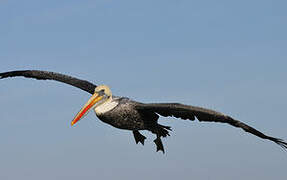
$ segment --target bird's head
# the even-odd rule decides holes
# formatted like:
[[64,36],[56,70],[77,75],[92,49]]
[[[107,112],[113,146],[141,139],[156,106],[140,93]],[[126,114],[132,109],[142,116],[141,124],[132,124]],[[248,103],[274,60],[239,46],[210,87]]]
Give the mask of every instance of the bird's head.
[[104,85],[100,85],[95,88],[95,91],[91,98],[88,101],[77,114],[74,118],[72,122],[71,123],[72,126],[81,119],[92,109],[100,105],[105,102],[109,99],[112,98],[112,94],[110,89],[108,86]]

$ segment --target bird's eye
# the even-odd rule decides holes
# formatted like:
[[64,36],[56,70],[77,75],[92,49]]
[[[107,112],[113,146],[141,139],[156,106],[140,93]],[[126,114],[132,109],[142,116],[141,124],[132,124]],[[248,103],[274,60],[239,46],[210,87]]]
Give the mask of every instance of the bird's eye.
[[101,90],[97,93],[101,96],[105,94],[105,90],[103,89]]

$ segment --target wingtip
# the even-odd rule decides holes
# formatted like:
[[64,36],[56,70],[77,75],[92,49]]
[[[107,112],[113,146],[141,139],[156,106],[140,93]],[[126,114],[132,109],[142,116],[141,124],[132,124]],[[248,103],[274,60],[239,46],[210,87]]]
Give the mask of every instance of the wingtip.
[[6,76],[7,74],[7,72],[3,72],[1,73],[0,74],[0,79],[2,79],[8,76]]
[[287,143],[282,140],[278,140],[280,141],[275,142],[280,146],[287,152]]
[[283,148],[283,151],[284,149],[287,153],[287,144],[284,140],[276,138],[271,138],[269,139],[273,141],[281,147]]

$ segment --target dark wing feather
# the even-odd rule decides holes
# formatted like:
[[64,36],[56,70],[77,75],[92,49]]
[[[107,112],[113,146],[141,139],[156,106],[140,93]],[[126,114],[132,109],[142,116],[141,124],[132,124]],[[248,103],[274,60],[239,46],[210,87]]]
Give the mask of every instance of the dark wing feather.
[[53,80],[65,83],[81,89],[92,94],[93,94],[96,87],[97,86],[85,80],[82,80],[69,76],[58,73],[45,71],[31,70],[22,70],[20,71],[12,71],[8,72],[0,73],[0,79],[10,77],[22,76],[28,78],[34,78],[38,80]]
[[139,110],[142,110],[151,111],[159,114],[166,117],[167,116],[172,116],[183,119],[195,120],[196,117],[199,121],[214,122],[226,123],[239,128],[243,129],[243,130],[261,138],[270,140],[276,143],[282,147],[286,149],[287,149],[287,143],[280,139],[279,139],[272,137],[266,135],[252,127],[246,124],[234,119],[231,117],[218,112],[212,110],[194,106],[185,105],[177,103],[152,103],[148,104],[139,104],[135,107]]

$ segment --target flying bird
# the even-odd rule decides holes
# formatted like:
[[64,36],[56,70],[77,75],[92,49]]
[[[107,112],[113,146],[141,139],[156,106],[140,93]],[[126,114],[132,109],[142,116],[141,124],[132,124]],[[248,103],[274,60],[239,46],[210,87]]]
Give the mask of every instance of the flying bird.
[[72,126],[85,116],[93,108],[97,117],[102,121],[114,127],[132,131],[136,144],[140,142],[143,146],[146,138],[138,131],[143,130],[148,130],[157,136],[154,142],[158,151],[166,152],[160,138],[170,136],[169,131],[171,131],[171,127],[159,124],[158,122],[159,116],[172,116],[186,120],[194,121],[196,119],[201,122],[217,122],[230,124],[232,126],[243,129],[245,131],[261,138],[269,140],[274,142],[281,146],[282,148],[287,149],[287,143],[280,139],[268,136],[248,125],[229,116],[216,111],[195,106],[181,104],[179,103],[143,103],[135,101],[126,97],[113,96],[109,87],[105,85],[100,85],[98,86],[88,81],[58,73],[45,71],[33,70],[23,70],[19,71],[13,71],[0,73],[0,79],[11,77],[22,76],[28,78],[34,78],[38,80],[53,80],[68,84],[81,89],[93,95],[91,97],[88,101],[76,115],[71,123]]

